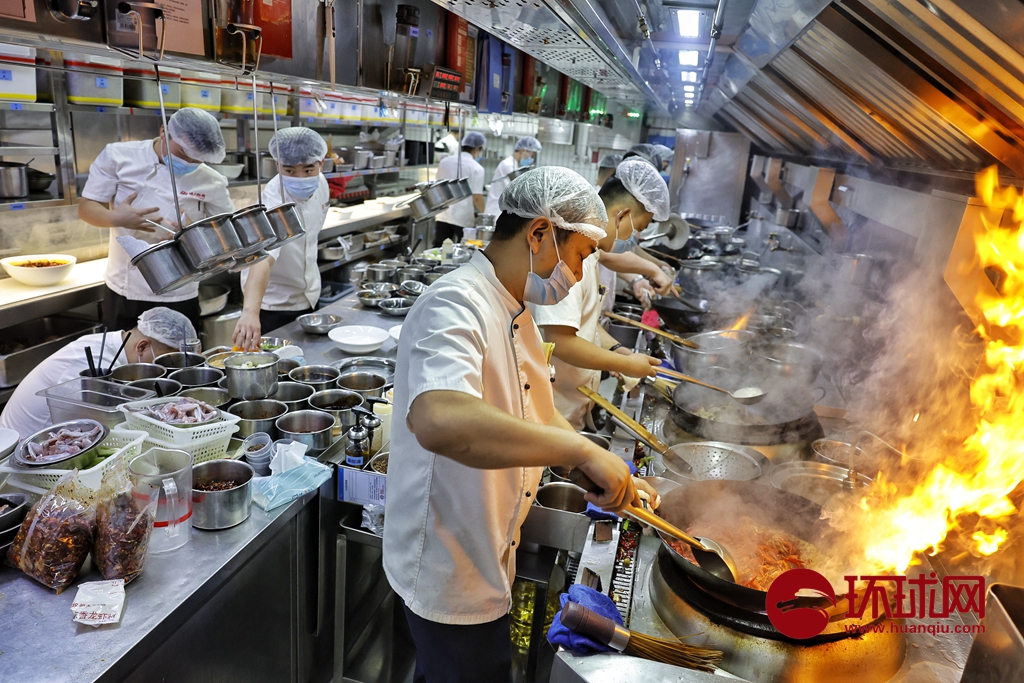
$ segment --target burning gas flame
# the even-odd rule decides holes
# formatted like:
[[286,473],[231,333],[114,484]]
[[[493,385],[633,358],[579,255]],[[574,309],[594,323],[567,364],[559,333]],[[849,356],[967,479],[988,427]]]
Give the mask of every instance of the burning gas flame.
[[[995,166],[977,175],[977,193],[1002,225],[983,217],[984,229],[976,236],[977,268],[997,270],[1006,276],[999,293],[980,293],[975,300],[985,318],[976,331],[985,343],[984,360],[970,387],[970,397],[976,416],[974,431],[955,452],[944,453],[909,492],[881,474],[857,501],[856,524],[866,531],[858,551],[862,571],[904,571],[912,564],[916,553],[937,551],[949,533],[969,515],[978,517],[978,529],[970,537],[974,554],[991,556],[1007,539],[1009,517],[1017,512],[1008,496],[1024,479],[1024,343],[1021,339],[1024,324],[1024,196],[1014,187],[999,187]],[[831,512],[827,512],[836,527],[850,531],[852,522],[843,523]]]
[[731,331],[744,330],[749,320],[755,309],[752,307],[747,311],[730,326],[726,329]]

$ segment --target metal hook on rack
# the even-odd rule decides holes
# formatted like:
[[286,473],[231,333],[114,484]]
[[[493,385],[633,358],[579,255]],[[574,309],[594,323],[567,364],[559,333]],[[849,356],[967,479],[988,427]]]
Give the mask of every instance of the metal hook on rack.
[[[257,83],[254,71],[252,77],[253,103],[253,139],[254,151],[256,159],[256,174],[257,204],[262,206],[261,169],[261,165],[259,155],[260,146],[258,136],[258,98]],[[273,93],[271,93],[271,98],[273,102]],[[276,130],[276,120],[275,122],[275,132]]]
[[176,187],[176,181],[175,177],[174,166],[171,162],[171,135],[167,121],[163,92],[160,74],[159,65],[154,65],[160,109],[164,135],[165,157],[170,177],[178,228],[179,230],[184,227],[182,217],[178,193]]
[[[258,69],[262,52],[262,30],[259,26],[243,24],[228,23],[226,27],[226,32],[230,35],[241,35],[242,45],[242,54],[240,70],[240,75],[245,76],[255,73]],[[247,57],[248,41],[251,35],[252,40],[256,43],[254,62],[250,71],[247,67]]]
[[[123,15],[132,17],[136,26],[139,42],[138,54],[133,53],[129,50],[111,45],[112,48],[135,59],[149,59],[153,61],[161,61],[164,56],[166,32],[166,18],[163,8],[153,3],[143,2],[135,2],[121,1],[117,7],[117,12]],[[153,11],[154,21],[159,20],[161,24],[161,30],[158,45],[158,54],[154,57],[150,57],[145,54],[144,44],[143,21],[141,10],[145,9]]]

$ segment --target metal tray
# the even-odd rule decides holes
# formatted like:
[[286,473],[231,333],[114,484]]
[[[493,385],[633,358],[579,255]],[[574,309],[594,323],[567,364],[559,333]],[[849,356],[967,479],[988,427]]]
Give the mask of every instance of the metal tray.
[[124,415],[119,409],[120,405],[130,402],[155,398],[156,392],[100,379],[79,377],[36,393],[46,399],[52,422],[56,423],[84,419],[91,419],[111,428],[124,421]]
[[[81,336],[99,331],[100,327],[91,322],[61,317],[44,317],[4,329],[3,342],[12,344],[21,343],[26,347],[0,356],[0,388],[14,386],[20,383],[32,369],[59,349]],[[48,340],[39,343],[42,338]]]

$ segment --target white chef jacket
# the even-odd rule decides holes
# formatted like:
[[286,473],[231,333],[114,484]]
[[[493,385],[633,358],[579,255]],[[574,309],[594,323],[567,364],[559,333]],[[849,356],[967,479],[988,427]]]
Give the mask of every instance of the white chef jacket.
[[474,227],[475,211],[472,195],[482,195],[485,175],[483,167],[467,152],[462,152],[460,156],[462,160],[461,177],[458,172],[459,157],[452,155],[440,161],[435,178],[439,180],[463,177],[468,178],[471,190],[471,196],[464,198],[436,216],[436,220],[462,227]]
[[[165,225],[177,222],[168,168],[158,158],[154,150],[154,140],[109,143],[90,166],[89,176],[82,193],[83,197],[105,204],[112,202],[116,207],[135,192],[139,194],[133,205],[140,208],[157,207]],[[137,268],[131,266],[127,252],[115,241],[118,236],[129,235],[154,244],[171,238],[169,234],[159,230],[149,233],[117,227],[109,229],[109,254],[104,280],[110,289],[131,300],[166,302],[188,300],[198,296],[198,283],[192,283],[163,295],[155,295]],[[206,217],[235,210],[229,194],[226,177],[202,163],[195,171],[183,176],[175,176],[183,222],[189,224]]]
[[[601,346],[599,331],[602,299],[599,290],[599,253],[595,252],[584,260],[581,280],[571,288],[567,297],[557,304],[549,306],[529,305],[538,326],[554,325],[570,327],[577,330],[577,337]],[[578,430],[584,428],[589,399],[576,389],[583,384],[597,392],[600,382],[600,371],[581,368],[566,363],[553,356],[552,361],[555,370],[554,395],[555,406],[571,425]]]
[[406,423],[410,404],[422,393],[439,390],[464,392],[510,414],[536,423],[548,423],[555,416],[550,379],[540,334],[529,312],[500,283],[489,260],[478,251],[465,266],[443,276],[419,298],[405,320],[398,348],[383,547],[383,567],[391,585],[415,614],[431,621],[452,624],[485,624],[509,613],[519,531],[535,495],[543,468],[476,469],[423,449]]
[[510,155],[501,161],[495,169],[486,199],[485,214],[497,216],[500,214],[499,201],[501,194],[511,181],[507,176],[516,170],[518,165],[514,157]]
[[[279,175],[269,181],[263,192],[263,202],[269,209],[293,201],[297,202],[301,220],[305,231],[304,237],[269,252],[274,261],[268,285],[261,306],[262,310],[279,311],[295,311],[315,307],[319,299],[321,288],[321,278],[317,262],[318,237],[325,221],[329,206],[330,193],[326,178],[320,173],[318,188],[308,200],[298,200],[290,196],[284,188]],[[241,283],[243,291],[247,281],[249,269],[241,272]]]
[[449,133],[438,140],[435,144],[435,157],[439,161],[448,156],[458,154],[460,147],[459,141],[453,134]]
[[[81,371],[89,368],[85,352],[87,346],[92,348],[94,361],[99,363],[102,332],[83,336],[60,349],[36,366],[17,387],[0,416],[0,427],[13,429],[19,432],[21,438],[25,438],[51,424],[50,414],[45,398],[35,393],[78,377]],[[103,356],[103,367],[109,367],[122,342],[121,332],[113,331],[107,333]],[[115,363],[115,367],[126,363],[123,351]]]

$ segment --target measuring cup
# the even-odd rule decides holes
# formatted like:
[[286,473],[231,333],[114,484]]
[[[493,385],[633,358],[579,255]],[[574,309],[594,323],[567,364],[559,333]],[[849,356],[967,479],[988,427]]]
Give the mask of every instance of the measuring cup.
[[189,453],[179,450],[154,447],[133,459],[129,465],[129,471],[134,487],[136,497],[148,501],[155,495],[159,496],[155,523],[149,546],[149,553],[160,553],[172,551],[186,544],[191,537],[192,519],[192,472],[193,458]]

